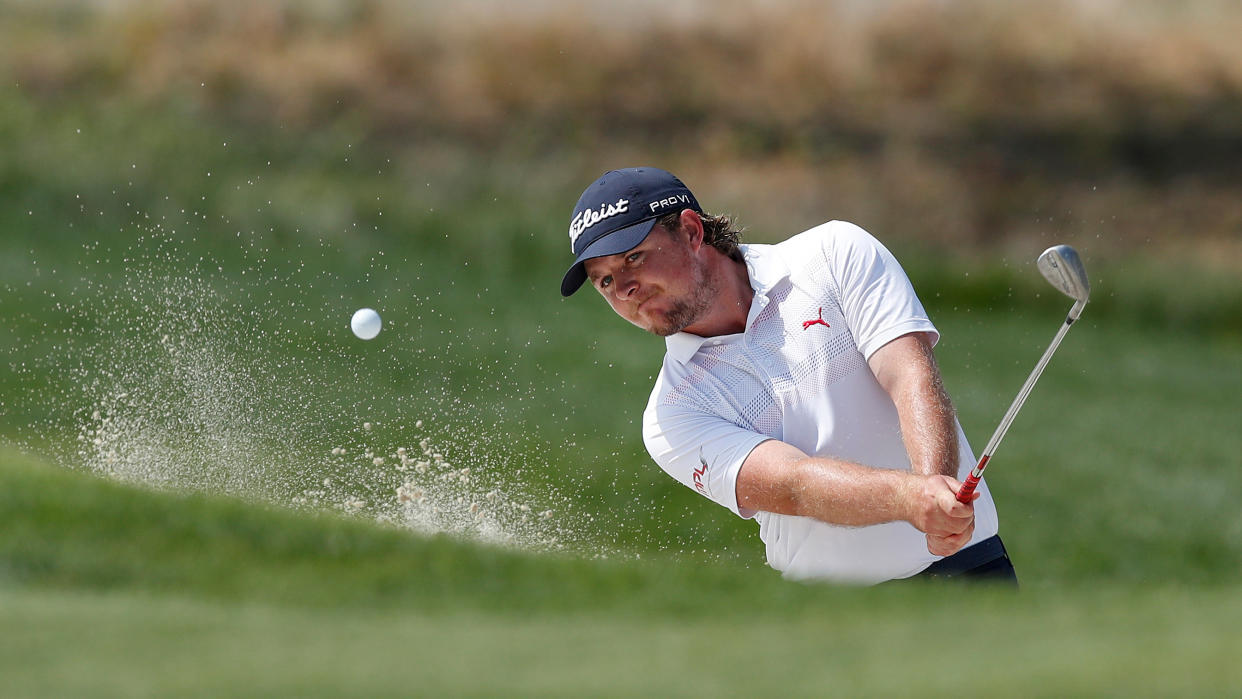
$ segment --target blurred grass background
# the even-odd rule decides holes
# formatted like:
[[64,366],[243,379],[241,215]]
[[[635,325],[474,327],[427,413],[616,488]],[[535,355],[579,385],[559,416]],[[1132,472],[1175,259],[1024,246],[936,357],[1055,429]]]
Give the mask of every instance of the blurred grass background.
[[1242,60],[1235,38],[1242,23],[1227,3],[1091,2],[811,2],[637,4],[631,18],[619,18],[603,3],[538,3],[515,8],[492,2],[405,4],[377,1],[332,3],[6,3],[5,56],[13,84],[32,99],[67,106],[63,99],[107,109],[155,109],[172,117],[325,139],[324,127],[346,129],[357,148],[370,143],[425,165],[429,147],[514,157],[523,166],[556,164],[563,176],[530,178],[555,191],[598,169],[598,161],[665,151],[727,206],[743,196],[768,203],[749,216],[778,217],[780,225],[819,221],[824,206],[935,242],[994,244],[1044,233],[1048,217],[1115,242],[1143,243],[1193,231],[1195,238],[1232,242],[1240,216],[1229,200],[1238,146]]
[[[366,246],[391,246],[409,230],[422,246],[437,243],[438,216],[482,217],[477,244],[497,246],[488,263],[533,271],[556,246],[554,231],[582,182],[619,163],[660,161],[707,195],[714,208],[740,213],[756,240],[776,240],[831,216],[863,222],[875,233],[941,258],[1026,260],[1036,243],[1061,240],[1088,249],[1096,266],[1117,260],[1139,269],[1120,278],[1167,273],[1171,288],[1187,275],[1214,275],[1227,292],[1239,259],[1238,155],[1242,148],[1242,51],[1234,40],[1242,20],[1229,3],[1077,2],[677,3],[665,7],[640,3],[629,18],[616,18],[604,4],[392,3],[377,1],[305,3],[5,3],[5,129],[13,134],[4,172],[9,218],[65,200],[88,210],[124,182],[131,206],[147,211],[164,197],[227,217],[237,229],[281,243],[325,237]],[[1166,315],[1209,314],[1205,304],[1187,303]],[[16,237],[33,227],[9,220],[5,228]],[[1237,297],[1226,292],[1227,316],[1237,318]],[[1136,257],[1167,262],[1145,270]]]
[[[744,2],[607,3],[391,2],[6,2],[0,5],[0,435],[4,442],[0,626],[46,623],[48,634],[8,655],[32,695],[48,689],[60,647],[103,662],[105,650],[73,635],[63,615],[88,616],[147,653],[172,623],[215,638],[255,604],[266,611],[239,636],[248,649],[272,647],[277,628],[343,623],[339,606],[367,617],[352,633],[408,643],[381,615],[459,609],[481,633],[464,639],[437,621],[414,634],[449,634],[437,664],[525,629],[499,608],[547,612],[546,644],[587,616],[640,646],[645,633],[680,648],[724,636],[711,613],[739,598],[758,612],[733,618],[793,657],[804,657],[776,638],[809,633],[795,617],[842,624],[865,650],[841,655],[879,664],[882,641],[919,629],[902,648],[938,643],[946,600],[938,589],[867,594],[784,585],[765,569],[755,531],[667,478],[647,458],[636,428],[663,346],[612,316],[597,298],[559,299],[567,213],[586,182],[609,168],[648,163],[677,171],[709,209],[739,213],[752,242],[771,242],[832,217],[859,222],[898,253],[944,336],[937,353],[967,433],[979,449],[1069,305],[1038,278],[1033,257],[1053,242],[1075,244],[1092,274],[1093,300],[1007,439],[990,480],[1026,601],[1001,596],[979,616],[982,626],[1012,624],[1012,635],[994,639],[994,670],[1027,658],[1028,694],[1237,690],[1239,676],[1206,647],[1229,647],[1242,551],[1237,396],[1242,389],[1242,167],[1242,14],[1232,2]],[[220,491],[279,504],[331,475],[373,500],[392,483],[327,462],[328,447],[358,443],[363,419],[387,426],[394,446],[429,436],[451,456],[564,515],[575,550],[621,554],[617,564],[527,557],[441,540],[424,541],[355,523],[335,525],[218,498]],[[204,388],[155,372],[167,349],[160,336],[189,339],[183,356],[218,373],[198,401],[233,413],[224,423],[142,413],[196,449],[167,449],[175,490],[201,490],[198,505],[27,465],[28,460],[80,466],[82,431],[117,386]],[[642,693],[653,685],[623,683],[602,653],[590,658],[614,684],[593,684],[564,663],[514,684],[529,693]],[[374,343],[358,343],[344,328],[353,309],[379,301],[387,329]],[[201,693],[254,680],[228,672],[229,654],[205,650],[220,685],[201,677]],[[961,684],[922,665],[894,677],[946,694]],[[847,694],[892,687],[878,670],[841,685]],[[140,671],[124,665],[96,690],[125,693]],[[338,664],[328,694],[365,680]],[[173,673],[152,678],[148,691],[185,690]],[[207,449],[204,435],[223,424],[234,442]],[[458,693],[498,691],[477,674]],[[454,678],[430,672],[421,679],[452,693]],[[385,643],[342,643],[362,658]],[[666,616],[694,621],[700,631],[671,628]],[[270,686],[306,688],[286,673]],[[978,686],[1012,689],[995,673]],[[627,662],[655,662],[640,649]]]

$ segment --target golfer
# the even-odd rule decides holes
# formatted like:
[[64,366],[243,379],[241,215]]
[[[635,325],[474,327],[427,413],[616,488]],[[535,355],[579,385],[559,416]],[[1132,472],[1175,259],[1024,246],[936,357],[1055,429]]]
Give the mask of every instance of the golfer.
[[610,171],[586,188],[575,208],[568,231],[575,260],[562,281],[561,294],[568,297],[588,281],[621,318],[666,339],[666,355],[643,418],[643,438],[650,455],[670,476],[739,516],[757,521],[769,564],[789,578],[868,584],[920,575],[1017,581],[998,533],[998,518],[986,484],[980,484],[973,504],[958,503],[954,494],[975,460],[942,384],[932,350],[939,337],[897,260],[871,234],[848,222],[830,221],[774,245],[742,244],[729,218],[705,213],[690,190],[670,172],[645,167]]

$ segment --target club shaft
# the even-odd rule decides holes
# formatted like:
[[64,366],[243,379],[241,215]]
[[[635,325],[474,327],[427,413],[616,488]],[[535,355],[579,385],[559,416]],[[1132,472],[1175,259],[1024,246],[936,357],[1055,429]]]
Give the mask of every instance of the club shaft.
[[985,447],[981,457],[957,495],[957,499],[962,502],[969,502],[983,472],[1033,388],[1057,348],[1072,325],[1080,315],[1084,303],[1080,301],[1075,303],[1068,315],[1050,344],[1029,376]]
[[1072,322],[1068,317],[1058,331],[1053,340],[1025,382],[1015,399],[1006,412],[996,430],[985,447],[982,455],[989,458],[994,455],[997,448],[1006,434],[1017,414],[1027,399],[1051,358],[1071,326]]

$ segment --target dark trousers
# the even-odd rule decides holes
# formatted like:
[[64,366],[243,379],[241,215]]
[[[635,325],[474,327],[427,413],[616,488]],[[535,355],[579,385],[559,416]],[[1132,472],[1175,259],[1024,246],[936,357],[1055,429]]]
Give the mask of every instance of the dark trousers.
[[963,549],[954,554],[934,563],[915,577],[939,579],[960,579],[972,581],[1000,583],[1017,587],[1018,582],[1016,573],[999,536],[993,536],[983,541]]

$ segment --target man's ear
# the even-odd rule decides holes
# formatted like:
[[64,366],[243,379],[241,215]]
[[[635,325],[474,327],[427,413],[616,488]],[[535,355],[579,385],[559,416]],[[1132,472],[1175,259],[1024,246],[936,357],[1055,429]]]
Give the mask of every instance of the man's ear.
[[689,242],[692,250],[698,250],[703,243],[705,233],[700,215],[692,209],[687,208],[682,210],[679,220],[681,231],[688,236]]

